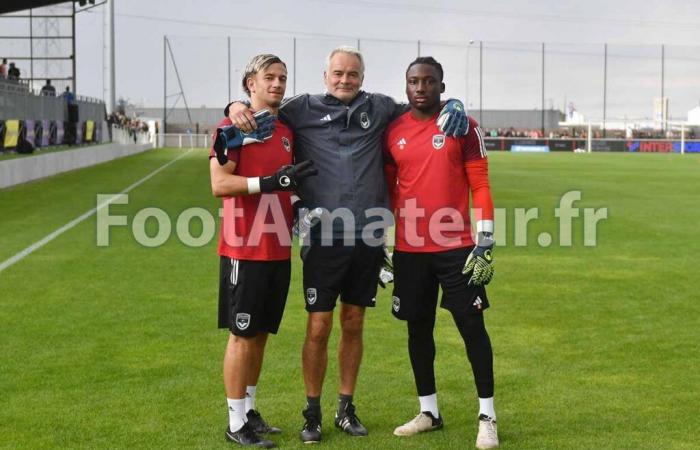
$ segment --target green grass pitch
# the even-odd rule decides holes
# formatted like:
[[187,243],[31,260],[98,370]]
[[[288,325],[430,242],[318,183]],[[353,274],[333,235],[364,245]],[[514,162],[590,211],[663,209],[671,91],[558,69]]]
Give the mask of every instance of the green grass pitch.
[[[503,449],[619,449],[698,448],[700,369],[699,292],[700,160],[693,155],[609,154],[494,154],[490,155],[491,182],[496,206],[507,210],[507,245],[496,248],[496,275],[489,291],[492,308],[485,314],[495,353],[496,405]],[[113,228],[110,247],[97,247],[95,215],[0,273],[0,448],[229,448],[222,438],[227,419],[220,368],[227,332],[216,329],[217,259],[214,242],[196,249],[180,243],[173,234],[165,245],[149,249],[138,244],[130,232],[133,216],[144,207],[160,207],[174,219],[186,208],[203,207],[215,215],[220,201],[211,196],[205,150],[195,150],[131,191],[129,205],[111,205],[110,212],[128,216],[129,226]],[[418,407],[407,353],[405,325],[390,316],[391,291],[382,291],[366,318],[365,354],[356,395],[357,412],[370,431],[368,438],[349,438],[333,427],[332,418],[337,388],[337,328],[333,332],[324,397],[324,448],[473,448],[476,430],[477,396],[463,346],[449,315],[440,310],[436,327],[438,396],[446,427],[441,431],[404,439],[392,436],[393,428],[415,416]],[[166,148],[0,191],[0,263],[94,207],[97,193],[117,193],[184,152]],[[300,261],[295,251],[290,295],[279,335],[270,339],[258,392],[258,407],[269,421],[284,429],[277,442],[282,448],[302,448],[298,435],[304,398],[299,358],[306,322],[301,292]],[[556,208],[562,195],[572,189],[582,192],[579,208],[608,208],[608,218],[597,225],[597,247],[583,246],[583,217],[574,219],[573,247],[559,247]],[[527,246],[514,246],[514,208],[539,208],[539,218],[530,223]],[[536,243],[541,232],[551,233],[554,243],[546,248]]]

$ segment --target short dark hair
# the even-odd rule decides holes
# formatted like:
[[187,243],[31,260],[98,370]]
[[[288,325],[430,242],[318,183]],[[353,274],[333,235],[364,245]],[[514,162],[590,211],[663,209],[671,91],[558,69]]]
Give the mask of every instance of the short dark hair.
[[439,81],[443,81],[444,74],[443,70],[442,65],[438,62],[431,56],[427,56],[425,57],[418,57],[412,62],[411,62],[406,70],[406,76],[412,66],[419,64],[424,64],[432,66],[437,70],[439,77]]

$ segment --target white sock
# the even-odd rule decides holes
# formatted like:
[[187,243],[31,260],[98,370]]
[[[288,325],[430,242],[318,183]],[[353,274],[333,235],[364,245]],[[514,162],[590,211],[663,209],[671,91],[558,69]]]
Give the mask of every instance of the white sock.
[[229,427],[232,432],[238,431],[246,422],[245,399],[233,399],[227,398],[228,407],[229,415]]
[[488,398],[479,398],[479,415],[483,414],[490,417],[496,421],[496,415],[494,407],[494,397]]
[[436,393],[426,396],[419,396],[420,408],[421,412],[426,411],[431,412],[434,417],[437,418],[439,417],[439,412],[437,402],[437,394]]
[[246,412],[255,409],[256,386],[247,386],[246,391],[245,404],[245,408]]

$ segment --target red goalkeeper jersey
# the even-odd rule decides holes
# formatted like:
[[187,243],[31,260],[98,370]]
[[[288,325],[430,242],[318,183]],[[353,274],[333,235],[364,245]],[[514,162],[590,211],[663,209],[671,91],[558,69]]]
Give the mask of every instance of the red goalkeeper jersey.
[[[293,214],[289,192],[268,193],[227,197],[223,198],[223,214],[218,249],[219,255],[237,259],[265,261],[283,260],[291,258],[291,239],[290,232],[293,218]],[[251,144],[228,151],[228,159],[236,163],[234,175],[249,177],[260,177],[274,174],[281,166],[292,164],[293,156],[293,135],[290,129],[281,122],[277,120],[272,137],[264,142]],[[218,126],[225,126],[233,124],[227,117]],[[209,157],[216,157],[212,146]]]
[[482,136],[477,121],[470,117],[468,135],[456,138],[445,136],[436,125],[437,114],[428,120],[419,120],[409,111],[390,124],[384,138],[384,159],[389,193],[396,220],[396,249],[405,252],[439,252],[473,245],[469,212],[469,193],[471,192],[476,220],[493,221],[493,206],[488,179],[488,164]]

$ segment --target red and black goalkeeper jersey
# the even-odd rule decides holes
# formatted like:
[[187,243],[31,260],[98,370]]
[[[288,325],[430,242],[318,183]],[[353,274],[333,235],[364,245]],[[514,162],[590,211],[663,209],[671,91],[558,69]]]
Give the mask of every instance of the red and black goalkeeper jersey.
[[[223,198],[223,214],[218,249],[219,255],[237,259],[265,261],[285,260],[291,258],[291,238],[290,234],[293,218],[293,214],[290,199],[291,192],[277,192],[249,195],[242,195]],[[249,177],[260,177],[274,174],[281,166],[292,164],[293,156],[293,135],[290,129],[280,121],[276,121],[272,137],[265,142],[251,144],[228,151],[228,159],[236,163],[234,175]],[[230,119],[226,118],[219,123],[218,127],[232,125]],[[210,151],[210,158],[215,156],[213,146]]]
[[488,180],[488,164],[482,136],[477,121],[469,116],[469,131],[466,136],[455,138],[445,136],[436,125],[437,114],[428,120],[419,120],[408,111],[390,124],[384,138],[385,169],[392,206],[396,220],[396,249],[405,252],[436,252],[473,245],[469,213],[469,195],[471,191],[477,220],[493,220],[493,207]]

